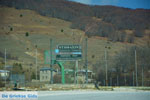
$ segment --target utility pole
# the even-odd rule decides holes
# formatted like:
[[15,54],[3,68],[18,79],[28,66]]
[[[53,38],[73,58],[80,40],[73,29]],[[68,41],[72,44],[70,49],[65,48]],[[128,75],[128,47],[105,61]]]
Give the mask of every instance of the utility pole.
[[142,86],[144,86],[144,70],[142,66]]
[[107,67],[108,67],[107,62],[107,52],[105,48],[105,64],[106,70],[105,68],[106,78],[106,86],[108,86],[108,78]]
[[134,70],[133,72],[133,87],[134,85]]
[[87,53],[88,43],[87,45],[88,41],[88,38],[86,38],[85,41],[85,61],[86,73],[86,84],[88,84],[88,66]]
[[50,64],[51,72],[51,76],[50,83],[53,84],[53,63],[52,65],[53,61],[52,56],[53,58],[52,53],[52,49],[53,45],[51,44],[53,44],[53,40],[51,38],[50,41]]
[[106,85],[105,82],[107,81],[103,80],[104,84],[104,87]]
[[78,60],[76,60],[75,69],[75,84],[78,84]]
[[6,67],[6,47],[5,50],[5,89],[6,87],[6,78],[7,74]]
[[117,86],[119,86],[119,78],[117,74]]
[[136,48],[135,49],[135,65],[136,77],[136,86],[138,86],[138,79],[137,72],[138,74],[137,69],[137,59]]
[[125,72],[124,79],[125,85],[126,87],[126,74]]
[[36,46],[36,80],[38,80],[38,74],[37,61],[37,44]]
[[112,86],[112,77],[110,77],[110,86]]

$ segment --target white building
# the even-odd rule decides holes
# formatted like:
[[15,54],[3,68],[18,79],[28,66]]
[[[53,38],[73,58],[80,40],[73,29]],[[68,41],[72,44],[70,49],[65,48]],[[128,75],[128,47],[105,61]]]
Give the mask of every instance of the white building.
[[46,67],[45,68],[41,68],[40,71],[40,82],[50,82],[51,78],[51,69],[53,72],[53,77],[56,73],[56,70]]
[[10,71],[6,70],[0,70],[0,77],[3,79],[7,78],[6,79],[10,76],[9,75]]

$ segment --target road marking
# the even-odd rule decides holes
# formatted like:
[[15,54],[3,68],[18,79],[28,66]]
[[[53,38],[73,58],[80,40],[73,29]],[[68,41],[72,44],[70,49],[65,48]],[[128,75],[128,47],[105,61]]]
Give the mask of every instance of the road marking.
[[45,94],[38,93],[39,95],[39,97],[48,96],[55,96],[59,95],[57,96],[62,95],[78,95],[89,94],[102,93],[99,91],[93,91],[95,92],[89,91],[91,92],[87,91],[88,92],[84,91],[86,92],[81,91],[77,92],[79,91],[66,91],[68,92],[65,91],[63,92],[55,92],[43,93]]

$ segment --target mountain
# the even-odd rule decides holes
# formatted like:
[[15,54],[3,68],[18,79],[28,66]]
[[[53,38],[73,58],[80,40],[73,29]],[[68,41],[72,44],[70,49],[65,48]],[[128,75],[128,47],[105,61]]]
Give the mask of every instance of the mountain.
[[[122,42],[126,41],[130,43],[134,41],[134,36],[137,37],[142,37],[146,34],[145,31],[150,29],[150,10],[138,9],[133,10],[133,9],[124,8],[112,6],[94,6],[86,5],[69,1],[67,0],[0,0],[0,5],[5,6],[11,7],[15,7],[17,9],[28,9],[33,10],[44,16],[52,17],[61,19],[72,22],[71,28],[75,29],[79,29],[84,31],[88,37],[96,36],[105,37],[112,41],[118,41]],[[131,34],[127,34],[126,30],[130,30]],[[136,29],[137,30],[139,31],[137,33]]]
[[[37,12],[30,10],[24,9],[20,10],[13,8],[5,7],[1,7],[0,10],[1,21],[0,26],[0,47],[1,55],[0,57],[4,58],[4,52],[6,47],[7,51],[7,54],[9,54],[10,61],[13,60],[19,61],[27,65],[31,63],[34,64],[35,62],[35,54],[36,44],[38,48],[38,54],[39,64],[44,64],[44,52],[45,50],[49,50],[49,47],[50,43],[49,42],[50,38],[52,38],[54,42],[53,43],[53,50],[55,49],[57,45],[62,44],[78,44],[82,45],[83,49],[83,55],[84,53],[85,38],[86,38],[85,32],[78,29],[74,29],[70,28],[70,27],[72,23],[68,21],[65,21],[60,19],[49,17],[39,15]],[[88,39],[88,53],[89,65],[91,65],[95,63],[104,56],[104,50],[106,45],[107,45],[111,46],[111,50],[109,51],[111,55],[115,55],[115,52],[117,52],[125,47],[125,45],[131,46],[135,44],[125,44],[117,42],[112,43],[107,40],[106,38],[96,37],[92,37]],[[144,41],[141,43],[143,44],[146,42]],[[94,47],[95,48],[97,49],[93,51]],[[3,59],[0,60],[3,62]],[[84,65],[84,62],[81,63]],[[138,40],[141,41],[143,40]]]

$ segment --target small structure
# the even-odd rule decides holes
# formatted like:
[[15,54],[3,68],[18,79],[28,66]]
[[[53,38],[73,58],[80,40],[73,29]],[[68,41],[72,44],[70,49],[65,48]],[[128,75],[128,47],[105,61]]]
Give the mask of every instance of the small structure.
[[[80,70],[78,71],[78,75],[79,79],[82,79],[80,80],[85,81],[85,78],[86,70],[82,69],[84,70]],[[86,71],[88,72],[88,82],[90,82],[90,84],[93,80],[94,73],[90,70]]]
[[2,79],[6,79],[10,77],[9,76],[10,71],[6,70],[0,70],[0,76]]
[[53,77],[55,75],[57,71],[54,69],[46,67],[42,68],[40,70],[40,82],[50,82],[51,78],[51,71],[53,71]]

